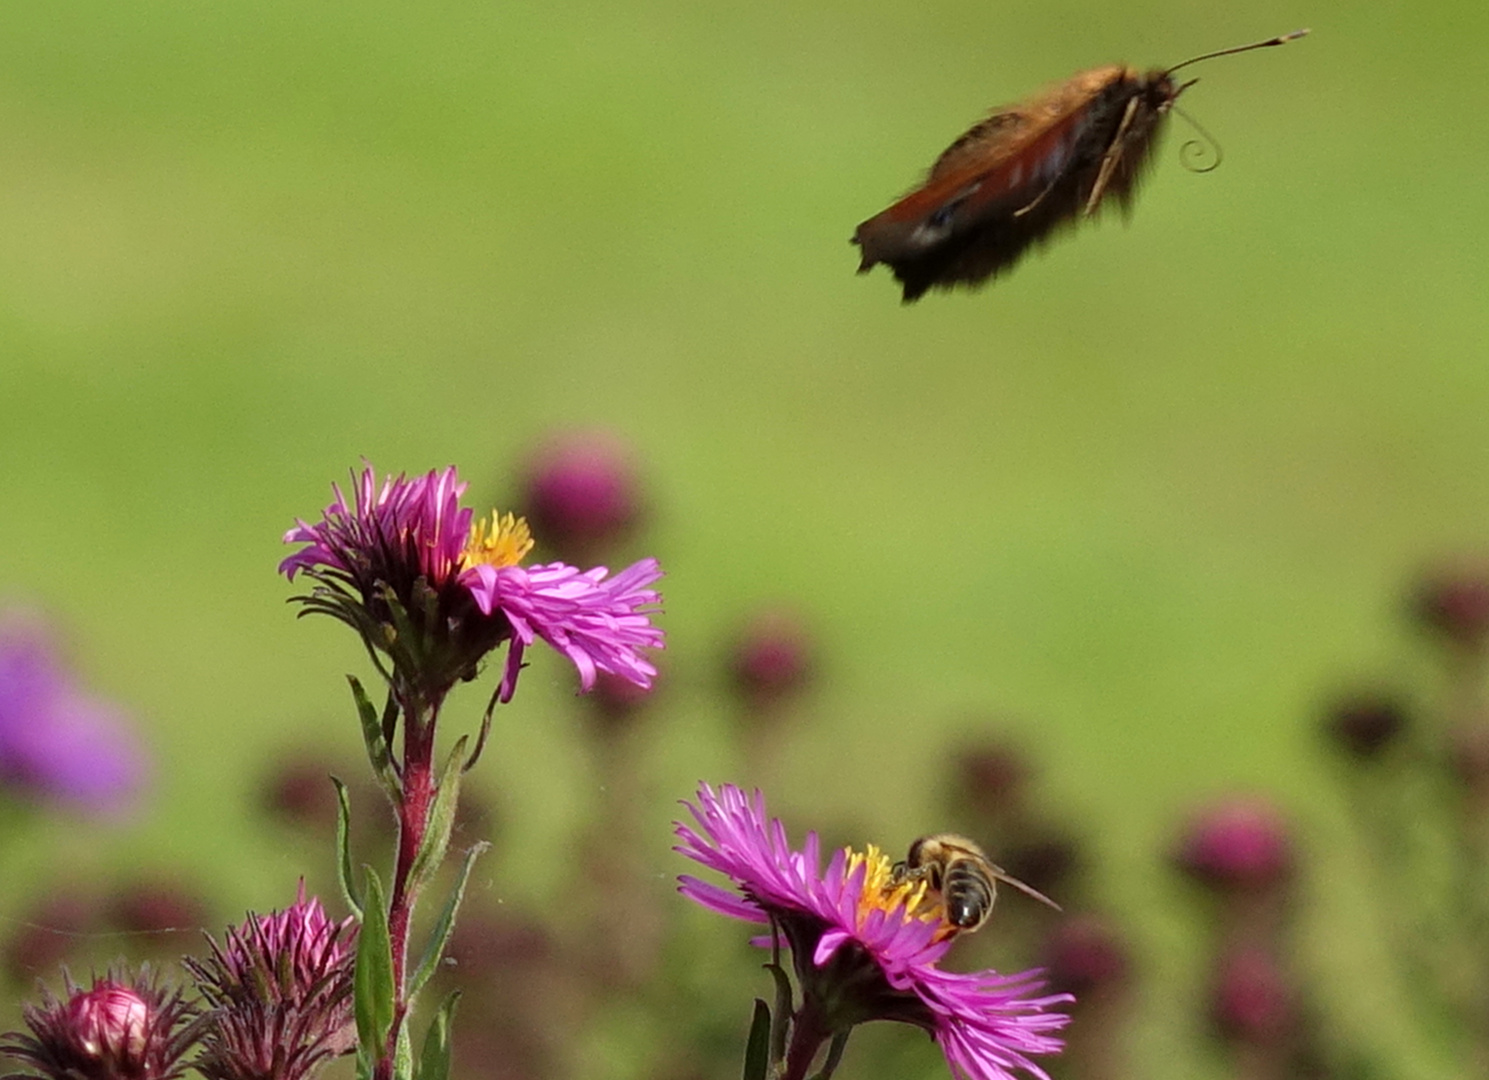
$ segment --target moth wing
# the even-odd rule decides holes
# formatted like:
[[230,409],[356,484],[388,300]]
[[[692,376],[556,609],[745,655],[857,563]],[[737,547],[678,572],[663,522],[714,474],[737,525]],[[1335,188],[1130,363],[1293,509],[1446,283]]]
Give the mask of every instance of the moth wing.
[[961,171],[980,162],[985,165],[1003,158],[1016,149],[1019,140],[1026,132],[1031,120],[1027,110],[1018,104],[998,109],[957,138],[937,159],[929,171],[927,181]]
[[[951,280],[979,281],[1017,258],[1037,235],[1039,221],[1048,229],[1047,215],[1034,212],[1073,162],[1081,126],[1081,112],[1071,109],[1044,126],[1031,121],[1027,113],[1021,109],[998,112],[957,140],[936,162],[925,184],[857,228],[853,240],[862,248],[861,273],[881,261],[892,265],[905,287],[907,301],[916,298],[941,276],[948,252],[960,257],[963,238],[980,236],[990,227],[1008,234],[1005,240],[984,248],[977,261]],[[935,265],[930,278],[921,282],[920,265]],[[985,142],[980,132],[992,138]]]

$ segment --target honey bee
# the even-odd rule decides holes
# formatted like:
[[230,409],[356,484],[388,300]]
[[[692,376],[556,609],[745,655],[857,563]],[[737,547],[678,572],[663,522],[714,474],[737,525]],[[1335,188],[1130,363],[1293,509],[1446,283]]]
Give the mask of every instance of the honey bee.
[[913,880],[923,880],[940,895],[945,908],[947,922],[961,932],[972,932],[984,925],[991,914],[996,898],[996,883],[1002,881],[1058,911],[1060,906],[1037,890],[1008,874],[992,862],[975,842],[960,835],[945,833],[922,837],[913,842],[905,860],[895,864],[892,871],[895,884]]

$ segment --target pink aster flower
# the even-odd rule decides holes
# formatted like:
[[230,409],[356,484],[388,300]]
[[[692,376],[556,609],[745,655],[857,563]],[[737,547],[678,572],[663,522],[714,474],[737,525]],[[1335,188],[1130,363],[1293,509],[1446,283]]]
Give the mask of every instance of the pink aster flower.
[[604,567],[585,571],[559,562],[525,567],[519,564],[533,546],[526,522],[509,514],[478,521],[460,501],[466,489],[453,466],[418,477],[387,477],[379,484],[372,467],[354,475],[350,498],[334,486],[335,498],[317,523],[300,522],[284,536],[287,543],[307,545],[281,562],[280,569],[291,581],[301,571],[318,582],[311,594],[298,598],[307,610],[330,614],[357,629],[376,659],[380,653],[391,661],[390,681],[402,680],[436,703],[456,681],[474,678],[484,656],[506,641],[509,653],[497,695],[503,703],[511,698],[527,647],[540,637],[573,662],[587,691],[601,670],[646,687],[657,671],[638,650],[663,647],[663,633],[650,622],[660,598],[650,586],[662,576],[656,560],[645,559],[612,576]]
[[993,970],[967,973],[947,972],[938,966],[955,936],[938,896],[919,881],[896,882],[889,859],[871,845],[862,854],[848,849],[835,853],[823,870],[816,833],[809,834],[802,851],[792,850],[781,822],[766,817],[763,797],[726,784],[717,791],[703,783],[695,805],[686,803],[697,825],[676,824],[677,851],[733,880],[734,891],[687,876],[680,877],[680,892],[709,909],[748,922],[772,924],[788,942],[803,999],[795,1015],[785,1063],[785,1080],[805,1075],[820,1045],[831,1037],[839,1047],[853,1025],[872,1019],[894,1020],[920,1026],[939,1043],[956,1080],[1011,1080],[1015,1069],[1048,1080],[1030,1056],[1057,1053],[1063,1044],[1053,1035],[1069,1018],[1051,1007],[1074,1000],[1067,994],[1037,996],[1043,985],[1036,970],[1005,977]]

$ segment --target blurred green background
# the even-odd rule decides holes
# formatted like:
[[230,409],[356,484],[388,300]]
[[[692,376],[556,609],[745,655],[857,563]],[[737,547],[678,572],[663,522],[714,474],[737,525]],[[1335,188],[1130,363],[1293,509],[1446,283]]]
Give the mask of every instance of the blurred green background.
[[[362,456],[388,472],[459,464],[479,502],[511,500],[513,466],[551,429],[604,425],[637,444],[657,514],[642,546],[665,560],[669,666],[678,671],[647,759],[655,875],[677,873],[666,825],[697,779],[745,779],[704,674],[742,614],[767,601],[793,602],[821,635],[825,681],[769,797],[798,821],[852,819],[892,849],[933,828],[945,747],[998,717],[1040,761],[1051,805],[1092,827],[1102,886],[1143,947],[1147,987],[1133,1062],[1203,1076],[1189,1029],[1171,1019],[1193,994],[1190,930],[1159,860],[1183,807],[1220,790],[1275,792],[1315,840],[1325,914],[1312,929],[1341,982],[1370,969],[1357,908],[1330,884],[1350,878],[1310,724],[1324,693],[1354,675],[1411,672],[1423,657],[1394,621],[1404,581],[1428,558],[1482,547],[1489,531],[1486,225],[1483,57],[1489,11],[1483,4],[964,3],[381,3],[59,3],[8,6],[0,34],[0,597],[42,606],[64,622],[88,682],[140,716],[159,761],[156,796],[139,821],[105,833],[37,821],[7,850],[6,905],[67,863],[84,873],[187,860],[227,913],[284,904],[306,857],[246,812],[272,754],[308,741],[357,758],[342,672],[366,670],[351,635],[328,621],[297,623],[274,569],[291,519],[315,514]],[[1176,119],[1129,228],[1112,218],[1067,236],[980,294],[933,295],[906,309],[885,270],[856,278],[852,229],[911,185],[940,149],[988,108],[1097,63],[1161,64],[1306,25],[1315,33],[1291,47],[1213,62],[1183,103],[1226,147],[1224,167],[1200,177],[1179,166]],[[480,780],[502,794],[504,841],[480,885],[505,900],[543,903],[562,879],[553,859],[594,799],[565,701],[572,672],[543,656],[499,722]],[[1347,1022],[1392,1046],[1385,988],[1343,996]],[[733,1009],[764,989],[748,968]],[[483,699],[473,691],[453,714],[473,721]]]

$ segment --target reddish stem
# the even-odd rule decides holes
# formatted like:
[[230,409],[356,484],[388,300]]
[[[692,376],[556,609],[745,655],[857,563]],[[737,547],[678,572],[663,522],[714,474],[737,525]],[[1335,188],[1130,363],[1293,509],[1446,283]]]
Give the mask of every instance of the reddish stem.
[[398,1038],[409,1010],[406,985],[408,944],[417,891],[410,879],[414,861],[424,841],[430,804],[435,794],[433,763],[433,741],[438,705],[424,706],[414,695],[407,695],[404,708],[404,753],[401,765],[401,800],[395,808],[398,821],[398,845],[388,916],[395,998],[392,1023],[383,1052],[374,1069],[374,1080],[391,1080]]

